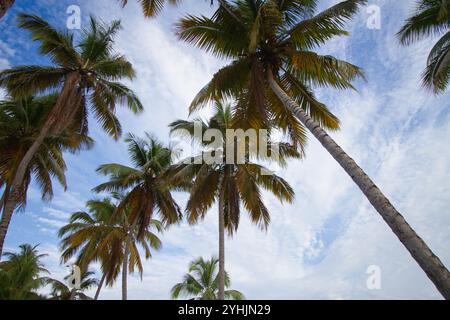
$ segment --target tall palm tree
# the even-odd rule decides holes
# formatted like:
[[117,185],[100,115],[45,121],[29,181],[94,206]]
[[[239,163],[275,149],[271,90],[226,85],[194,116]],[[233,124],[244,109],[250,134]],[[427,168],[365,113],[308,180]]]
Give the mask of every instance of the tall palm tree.
[[47,284],[47,278],[41,275],[50,273],[43,266],[41,259],[45,257],[45,254],[39,254],[36,246],[33,247],[28,244],[19,245],[20,251],[17,253],[8,252],[4,254],[6,256],[7,260],[0,262],[0,300],[36,300],[41,298],[36,291]]
[[127,300],[127,278],[128,272],[132,273],[137,269],[142,278],[143,267],[138,245],[144,249],[146,259],[151,258],[151,249],[157,250],[161,248],[161,241],[153,231],[162,232],[163,226],[159,221],[152,219],[143,232],[142,236],[138,237],[138,230],[130,221],[130,212],[127,206],[118,214],[120,205],[117,200],[121,200],[123,196],[113,195],[115,202],[109,198],[101,200],[92,200],[87,203],[88,212],[79,212],[72,214],[69,223],[60,229],[59,234],[61,238],[62,262],[68,262],[74,255],[78,255],[76,264],[85,269],[91,262],[100,261],[103,275],[100,282],[95,297],[96,301],[105,280],[107,285],[112,285],[118,277],[122,268],[122,299]]
[[[193,297],[193,300],[219,300],[219,284],[217,266],[219,260],[215,257],[210,258],[212,259],[206,261],[202,258],[199,258],[191,262],[189,268],[189,273],[185,275],[182,282],[177,284],[172,288],[171,293],[172,299],[177,299],[181,296],[189,297]],[[232,300],[244,300],[245,296],[240,292],[236,290],[225,290],[225,298]],[[225,273],[225,285],[227,289],[230,285],[230,279],[228,273]]]
[[120,29],[120,21],[114,21],[109,25],[100,22],[91,17],[89,27],[84,30],[78,45],[74,44],[73,35],[55,29],[48,22],[37,16],[25,14],[19,14],[19,26],[30,31],[34,41],[40,42],[40,52],[50,58],[53,64],[49,66],[19,66],[0,72],[0,86],[6,87],[11,95],[16,98],[23,98],[41,92],[56,88],[60,89],[60,93],[39,134],[22,159],[17,169],[16,174],[11,185],[10,197],[5,206],[5,215],[11,215],[20,196],[20,187],[25,176],[26,169],[42,143],[49,134],[57,134],[70,126],[77,114],[81,114],[83,131],[87,133],[88,125],[88,108],[92,112],[104,130],[117,140],[121,133],[120,123],[114,113],[118,105],[126,105],[134,112],[138,112],[144,109],[134,93],[119,81],[124,78],[133,79],[135,74],[131,64],[124,56],[114,52],[114,37]]
[[343,24],[356,13],[360,5],[365,4],[367,0],[349,0],[341,2],[315,15],[316,0],[236,0],[228,2],[228,9],[233,11],[233,15],[220,7],[211,18],[187,16],[177,24],[177,32],[180,38],[220,57],[228,58],[232,62],[217,72],[212,79],[196,97],[190,106],[193,111],[209,102],[222,97],[233,97],[238,99],[242,117],[250,119],[255,118],[263,123],[269,118],[278,121],[281,128],[287,127],[285,118],[294,118],[302,128],[307,128],[350,176],[445,298],[450,298],[450,273],[439,259],[416,233],[370,178],[358,165],[329,135],[324,129],[336,127],[338,123],[322,103],[318,102],[311,89],[312,86],[329,86],[341,89],[353,88],[352,81],[362,76],[361,69],[349,63],[330,56],[323,56],[311,51],[333,37],[347,34]]
[[98,281],[95,277],[95,273],[91,271],[86,271],[81,274],[80,284],[78,288],[71,288],[66,284],[70,276],[65,277],[65,283],[58,280],[49,278],[47,281],[51,286],[52,289],[50,295],[52,300],[92,300],[92,298],[86,295],[83,291],[87,291],[93,287],[98,285]]
[[[56,94],[18,100],[10,99],[0,101],[0,188],[4,189],[0,204],[0,213],[9,199],[13,181],[21,161],[39,133],[58,96]],[[25,208],[28,188],[32,178],[38,183],[42,192],[42,198],[49,201],[53,196],[52,177],[56,178],[65,189],[67,185],[65,175],[66,165],[63,158],[63,152],[68,151],[73,153],[91,146],[93,141],[81,131],[79,125],[74,124],[58,134],[50,135],[46,137],[27,166],[24,177],[20,186],[20,190],[16,205],[20,210]],[[4,242],[12,216],[12,211],[5,211],[2,216],[0,226],[0,254],[2,253]]]
[[0,20],[12,6],[14,4],[15,0],[0,0]]
[[423,85],[427,88],[432,89],[436,94],[445,91],[449,83],[450,77],[450,0],[418,0],[416,11],[411,17],[407,19],[406,23],[402,28],[397,35],[403,45],[409,45],[416,41],[420,40],[427,37],[442,35],[429,54],[427,62],[427,66],[423,74]]
[[[201,122],[202,134],[198,138],[194,133],[194,127],[200,120],[188,121],[180,120],[170,124],[172,133],[183,132],[193,139],[201,138],[207,130],[217,130],[221,132],[223,139],[216,145],[223,151],[219,161],[206,161],[202,154],[199,162],[198,156],[173,166],[169,172],[171,179],[177,183],[181,181],[193,181],[189,199],[186,210],[188,222],[194,224],[204,217],[215,201],[218,201],[219,237],[219,299],[224,300],[224,296],[226,280],[225,273],[225,228],[231,236],[238,228],[240,218],[241,202],[248,213],[252,221],[263,229],[267,228],[270,221],[270,215],[262,199],[261,188],[265,189],[273,194],[281,201],[293,202],[294,192],[286,181],[274,174],[264,175],[270,170],[249,161],[252,154],[248,155],[246,161],[239,161],[235,156],[231,161],[227,158],[228,148],[237,148],[226,139],[227,130],[237,129],[230,105],[224,106],[221,102],[216,102],[214,116],[207,122]],[[301,157],[296,149],[284,144],[280,150],[280,161],[290,157]]]
[[147,133],[144,138],[140,138],[129,133],[125,141],[128,145],[128,152],[132,163],[134,167],[113,163],[100,166],[96,171],[109,177],[109,181],[99,185],[93,190],[96,192],[127,192],[118,209],[119,215],[124,209],[129,210],[129,223],[137,227],[141,236],[156,212],[159,216],[159,220],[166,226],[176,223],[180,220],[182,214],[178,205],[173,198],[171,192],[173,187],[167,180],[164,174],[172,163],[172,150],[164,146],[154,137]]

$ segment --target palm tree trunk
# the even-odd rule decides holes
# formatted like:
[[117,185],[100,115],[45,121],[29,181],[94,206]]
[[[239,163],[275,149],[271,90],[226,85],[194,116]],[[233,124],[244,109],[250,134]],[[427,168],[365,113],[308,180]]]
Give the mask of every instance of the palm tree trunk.
[[0,215],[2,214],[3,208],[7,198],[9,197],[9,192],[10,188],[8,184],[5,187],[5,189],[2,195],[2,197],[0,201]]
[[22,159],[17,169],[13,182],[11,183],[10,194],[4,206],[4,214],[6,219],[9,219],[0,225],[0,258],[2,254],[4,242],[11,217],[20,198],[20,186],[21,186],[29,165],[36,153],[39,149],[50,132],[53,126],[64,111],[64,107],[70,104],[71,100],[77,96],[75,96],[78,91],[77,84],[80,77],[78,73],[71,73],[66,79],[62,90],[48,118],[41,129],[39,135],[28,150]]
[[287,109],[291,110],[318,140],[348,174],[362,191],[372,205],[378,212],[399,239],[446,300],[450,299],[450,273],[440,260],[410,226],[404,218],[395,208],[381,191],[369,177],[345,151],[315,122],[309,116],[297,103],[288,96],[275,80],[271,71],[268,71],[268,78],[269,84],[273,91]]
[[122,300],[127,300],[127,283],[128,265],[128,258],[130,249],[130,245],[128,239],[125,246],[124,254],[122,270]]
[[1,240],[0,245],[0,262],[2,257],[4,241],[6,236],[6,232],[9,226],[12,216],[12,212],[8,212],[5,210],[1,216],[0,229],[0,236]]
[[219,285],[218,300],[225,300],[225,230],[224,207],[224,201],[222,191],[219,198],[219,212],[218,216],[219,220],[219,275]]
[[102,277],[95,294],[94,300],[98,300],[99,295],[102,288],[105,280],[106,278],[106,273],[103,273]]
[[71,293],[69,299],[70,300],[75,300],[76,292],[77,291],[74,287],[71,291]]
[[12,6],[14,4],[15,0],[0,0],[0,20]]

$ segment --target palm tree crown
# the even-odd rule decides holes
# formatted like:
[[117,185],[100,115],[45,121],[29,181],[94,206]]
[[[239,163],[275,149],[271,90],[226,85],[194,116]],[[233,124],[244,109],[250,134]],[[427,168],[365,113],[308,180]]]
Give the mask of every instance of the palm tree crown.
[[133,167],[113,163],[100,166],[97,171],[109,177],[109,181],[98,186],[93,190],[97,192],[109,191],[116,192],[128,192],[118,209],[119,212],[125,209],[129,210],[129,222],[137,226],[141,236],[152,219],[155,212],[158,214],[161,221],[165,226],[178,222],[181,217],[181,212],[179,207],[173,198],[171,192],[171,186],[164,175],[165,171],[172,165],[172,150],[166,147],[150,134],[146,133],[144,138],[140,138],[130,133],[125,140],[128,145],[128,150]]
[[0,300],[30,300],[41,299],[37,291],[38,289],[47,284],[47,278],[42,276],[42,274],[50,273],[43,267],[41,260],[47,255],[38,253],[37,246],[32,247],[31,245],[25,244],[19,246],[20,250],[18,253],[9,252],[5,253],[6,260],[0,263]]
[[[241,204],[249,213],[252,221],[264,229],[268,226],[270,219],[269,212],[262,199],[262,189],[268,190],[282,201],[293,202],[294,193],[288,182],[274,174],[263,174],[271,171],[258,164],[250,162],[250,158],[256,156],[252,154],[247,154],[247,159],[242,163],[235,161],[228,163],[226,157],[228,143],[224,138],[221,146],[223,161],[211,163],[204,161],[203,154],[175,165],[168,172],[172,180],[178,183],[182,181],[192,181],[189,200],[186,209],[188,222],[192,224],[197,223],[199,219],[203,219],[208,211],[218,198],[223,206],[225,225],[230,235],[238,229],[241,209]],[[203,134],[207,130],[219,130],[225,138],[227,129],[236,129],[237,120],[230,106],[216,101],[214,116],[207,122],[197,119],[193,121],[179,120],[170,124],[172,133],[176,134],[182,132],[195,139],[194,128],[196,122],[201,122]],[[287,158],[297,158],[301,156],[291,145],[282,143],[278,145],[280,162],[284,163]],[[199,163],[198,157],[202,158]]]
[[[34,41],[40,42],[40,50],[42,54],[48,56],[54,65],[49,66],[20,66],[0,72],[0,85],[6,87],[13,97],[23,97],[57,88],[62,90],[60,96],[63,106],[56,115],[58,121],[53,124],[53,130],[57,131],[66,126],[73,120],[74,115],[81,110],[84,128],[88,129],[88,105],[105,131],[117,139],[121,133],[121,127],[119,121],[114,114],[117,106],[125,104],[134,112],[140,112],[143,108],[139,100],[131,90],[119,81],[124,78],[132,80],[135,76],[135,72],[130,62],[123,56],[114,51],[114,37],[121,28],[120,21],[113,21],[109,26],[91,17],[89,27],[84,30],[80,41],[76,46],[72,35],[55,29],[48,22],[37,16],[26,14],[19,14],[19,26],[30,31]],[[64,97],[62,88],[65,84],[72,91]]]
[[[0,102],[0,188],[5,187],[3,198],[0,204],[0,211],[8,198],[9,190],[19,164],[23,156],[38,134],[57,98],[56,94],[30,98],[20,100],[8,99]],[[59,134],[48,136],[43,143],[29,165],[21,189],[19,207],[25,208],[27,190],[33,175],[42,191],[42,197],[47,200],[51,198],[53,194],[52,182],[51,178],[55,177],[65,188],[67,187],[65,175],[66,165],[62,155],[65,150],[74,153],[82,149],[90,148],[93,140],[80,132],[79,127],[74,125]]]
[[273,122],[286,133],[297,146],[303,148],[306,140],[305,128],[292,112],[285,107],[270,89],[267,80],[270,74],[274,75],[283,89],[317,122],[324,128],[335,130],[339,128],[339,121],[328,109],[325,105],[317,100],[312,91],[312,87],[329,86],[342,89],[353,88],[351,81],[362,76],[361,69],[349,63],[330,56],[320,55],[312,51],[318,46],[335,36],[348,34],[343,28],[344,22],[356,12],[359,5],[365,3],[365,0],[352,0],[344,1],[314,16],[317,1],[283,0],[234,0],[227,2],[227,10],[221,5],[211,18],[203,16],[187,16],[176,25],[179,38],[222,58],[232,59],[232,62],[217,72],[212,79],[197,95],[190,106],[191,111],[217,99],[232,98],[238,99],[237,116],[254,127],[264,127]]
[[[98,281],[95,277],[95,273],[91,271],[86,271],[81,274],[81,276],[79,288],[71,288],[64,282],[54,279],[48,279],[48,282],[51,286],[51,300],[92,300],[92,298],[87,295],[83,292],[88,290],[97,285],[98,285]],[[66,276],[64,280],[68,281],[70,276]]]
[[423,85],[428,88],[432,89],[436,93],[441,93],[447,88],[450,77],[450,0],[418,0],[416,11],[411,17],[407,19],[406,23],[399,32],[398,36],[403,45],[408,45],[414,42],[430,36],[442,36],[431,50],[427,62],[427,66],[423,74]]
[[[195,300],[218,300],[218,273],[217,266],[219,261],[215,256],[209,260],[204,260],[203,258],[199,258],[190,263],[189,269],[189,273],[185,275],[183,281],[177,284],[172,288],[171,293],[172,299],[178,299],[180,296],[191,297]],[[244,300],[245,296],[240,292],[236,290],[225,290],[225,298],[232,300]],[[226,289],[230,287],[230,279],[228,273],[226,273],[225,280]]]
[[138,245],[144,249],[146,259],[150,258],[152,248],[157,250],[161,248],[161,241],[152,230],[162,232],[163,228],[162,224],[156,220],[151,220],[142,237],[138,237],[138,228],[132,229],[132,224],[129,218],[130,211],[126,209],[119,215],[118,210],[122,196],[112,195],[115,200],[108,198],[101,200],[92,200],[87,202],[88,212],[79,212],[73,213],[68,224],[60,229],[59,234],[61,238],[62,262],[67,263],[74,255],[78,255],[76,265],[85,268],[92,262],[99,261],[104,275],[106,275],[106,284],[111,285],[116,281],[124,260],[125,247],[130,244],[127,271],[133,272],[136,268],[142,277],[143,266]]

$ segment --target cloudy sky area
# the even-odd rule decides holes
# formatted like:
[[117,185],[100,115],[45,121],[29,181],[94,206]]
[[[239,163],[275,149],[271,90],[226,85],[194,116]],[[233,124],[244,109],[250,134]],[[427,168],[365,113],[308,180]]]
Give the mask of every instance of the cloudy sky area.
[[[440,295],[412,258],[350,179],[311,136],[305,160],[292,162],[281,174],[291,183],[297,193],[293,205],[280,205],[268,194],[265,198],[272,216],[272,224],[267,232],[261,232],[244,217],[237,235],[226,242],[226,267],[231,276],[233,288],[240,290],[250,299],[377,299],[426,298],[439,299]],[[428,40],[407,48],[401,47],[394,36],[414,5],[414,1],[369,0],[369,4],[380,7],[381,29],[369,29],[366,24],[372,14],[365,9],[348,25],[351,37],[332,41],[319,51],[349,60],[365,69],[367,82],[357,82],[358,92],[327,90],[318,90],[318,95],[342,120],[342,130],[332,136],[371,176],[418,233],[446,265],[450,267],[450,151],[447,140],[450,136],[449,94],[435,97],[420,87],[420,75],[434,40]],[[123,11],[115,0],[82,1],[64,0],[21,0],[0,24],[0,69],[22,64],[48,63],[47,59],[39,56],[27,33],[16,28],[14,15],[21,11],[37,13],[63,29],[67,17],[66,10],[69,5],[80,5],[84,22],[91,13],[100,15],[104,20],[122,19],[124,29],[117,40],[117,48],[131,60],[137,71],[137,78],[131,85],[145,105],[146,112],[138,117],[126,111],[119,112],[125,132],[140,134],[148,130],[164,141],[169,141],[168,122],[188,116],[187,105],[224,62],[177,41],[173,33],[173,22],[186,12],[210,14],[213,10],[208,1],[186,0],[184,6],[169,10],[155,20],[145,20],[134,0]],[[72,212],[84,209],[84,202],[94,197],[89,190],[105,180],[94,172],[100,164],[112,162],[128,163],[124,142],[114,142],[91,123],[91,133],[97,142],[94,149],[75,156],[67,155],[69,188],[66,193],[58,187],[52,203],[42,203],[38,190],[33,186],[29,193],[29,204],[25,213],[15,215],[6,242],[6,251],[14,250],[22,243],[40,244],[40,250],[49,254],[45,261],[53,276],[62,279],[69,269],[59,264],[57,231]],[[184,223],[169,230],[162,236],[165,247],[146,263],[142,283],[137,275],[130,276],[129,297],[133,299],[167,299],[171,287],[181,279],[190,261],[199,256],[208,257],[217,253],[216,211],[214,207],[205,221],[192,228]],[[369,290],[366,285],[368,266],[377,265],[381,271],[381,290]],[[102,299],[119,299],[121,291],[116,287],[104,289]],[[176,197],[183,206],[187,196],[179,193]],[[324,7],[339,1],[323,0],[319,6]]]

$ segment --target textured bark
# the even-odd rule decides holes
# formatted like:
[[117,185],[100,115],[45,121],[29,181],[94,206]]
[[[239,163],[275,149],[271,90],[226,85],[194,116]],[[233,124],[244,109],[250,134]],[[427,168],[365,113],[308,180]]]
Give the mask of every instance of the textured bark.
[[102,276],[101,280],[96,291],[95,295],[94,300],[98,300],[99,295],[102,288],[105,280],[106,278],[106,274],[105,272]]
[[130,249],[130,245],[128,241],[127,242],[125,246],[123,262],[122,271],[122,300],[127,300],[127,284],[128,264],[128,258]]
[[14,4],[15,0],[0,0],[0,20],[12,6]]
[[219,212],[218,216],[219,220],[219,285],[218,300],[225,300],[225,230],[224,207],[224,203],[223,194],[221,194],[219,198]]
[[77,289],[75,289],[75,288],[71,290],[71,292],[69,300],[75,300]]
[[9,189],[10,189],[8,185],[6,185],[6,186],[1,199],[0,202],[0,216],[2,213],[4,204],[9,195]]
[[373,206],[392,230],[443,296],[446,300],[450,299],[450,273],[440,260],[410,226],[404,218],[395,208],[381,191],[369,177],[345,151],[315,122],[309,116],[297,103],[288,96],[275,80],[272,73],[270,71],[268,75],[269,84],[274,92],[286,108],[292,111],[298,118],[318,140],[348,174],[361,190]]
[[0,228],[0,240],[1,238],[0,245],[0,260],[1,260],[3,249],[4,242],[6,235],[12,216],[12,211],[8,211],[8,212],[5,210],[2,215],[1,217]]
[[[21,186],[29,165],[35,155],[43,143],[48,134],[52,131],[53,126],[66,111],[67,107],[73,106],[74,98],[77,102],[79,98],[77,84],[80,78],[80,76],[76,73],[71,73],[65,81],[64,86],[48,118],[41,129],[39,135],[28,150],[22,159],[17,169],[15,176],[11,185],[10,195],[4,206],[4,215],[10,219],[20,198]],[[1,256],[6,235],[9,223],[0,226],[0,256]]]

